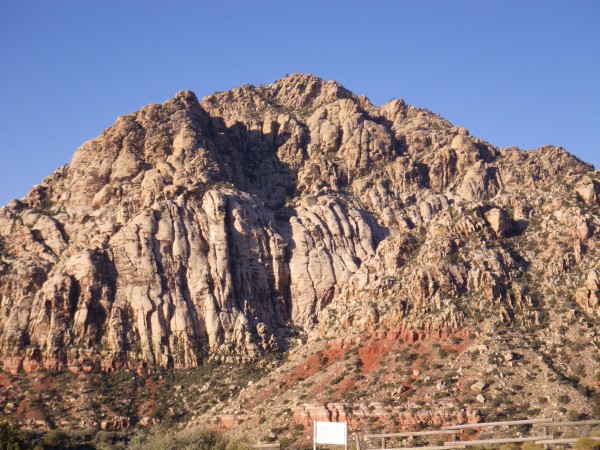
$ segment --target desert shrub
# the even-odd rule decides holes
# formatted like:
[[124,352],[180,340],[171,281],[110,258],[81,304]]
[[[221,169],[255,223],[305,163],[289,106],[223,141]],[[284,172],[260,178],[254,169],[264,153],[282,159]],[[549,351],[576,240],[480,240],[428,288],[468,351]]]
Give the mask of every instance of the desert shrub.
[[343,373],[342,373],[336,377],[331,381],[331,384],[339,384],[345,378],[346,374],[344,371]]
[[533,442],[526,442],[522,444],[521,449],[524,450],[543,450],[543,445],[536,444]]
[[157,427],[149,433],[145,435],[138,435],[131,440],[127,448],[131,450],[160,450],[173,449],[190,450],[194,449],[213,450],[248,450],[251,448],[249,440],[243,437],[234,439],[222,434],[203,428],[196,428],[173,433],[161,427]]
[[588,414],[574,411],[569,411],[567,416],[568,420],[573,421],[580,421],[590,419],[589,415]]
[[574,446],[574,450],[596,450],[600,449],[600,441],[591,439],[592,438],[586,437],[581,437],[575,442]]
[[54,449],[60,449],[67,448],[71,446],[70,438],[66,433],[60,430],[54,429],[56,430],[51,430],[44,436],[43,443],[45,448]]
[[95,449],[100,450],[108,450],[121,449],[126,448],[126,442],[128,439],[128,435],[124,432],[116,432],[98,431],[95,435],[91,444]]
[[590,403],[592,407],[592,417],[600,417],[600,393],[594,393],[590,398]]
[[20,430],[18,426],[7,422],[2,422],[0,425],[0,450],[19,450],[24,448],[24,443],[22,435]]

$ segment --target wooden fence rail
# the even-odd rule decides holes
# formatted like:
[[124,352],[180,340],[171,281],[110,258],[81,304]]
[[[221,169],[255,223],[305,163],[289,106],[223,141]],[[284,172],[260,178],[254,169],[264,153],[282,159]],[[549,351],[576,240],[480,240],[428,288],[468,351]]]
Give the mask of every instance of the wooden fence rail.
[[[512,443],[530,442],[540,440],[541,436],[534,436],[532,437],[510,438],[488,439],[479,440],[463,441],[460,442],[461,445],[472,446],[493,444]],[[448,442],[443,445],[448,446],[455,445],[455,442]],[[551,439],[555,438],[551,435],[546,438]],[[546,436],[543,437],[545,440]]]
[[258,449],[281,449],[279,441],[274,443],[270,443],[258,444],[253,445],[253,448]]
[[542,428],[544,436],[548,436],[549,428],[568,427],[586,426],[600,424],[600,420],[585,420],[581,421],[574,421],[556,422],[536,424],[533,425],[534,428]]
[[[571,444],[576,442],[579,438],[561,438],[557,439],[545,439],[537,441],[534,442],[537,444],[543,445],[560,444]],[[589,439],[596,440],[596,441],[600,440],[600,437],[589,437]]]
[[439,446],[433,446],[411,447],[406,447],[388,448],[382,447],[384,448],[370,448],[366,450],[436,450],[459,449],[463,449],[467,447],[464,445],[458,444],[450,446],[449,445]]
[[379,439],[380,437],[382,443],[381,447],[386,450],[386,439],[390,438],[403,437],[425,436],[444,435],[452,435],[455,442],[456,440],[456,435],[463,432],[462,431],[456,430],[440,431],[442,430],[435,430],[431,431],[408,432],[392,433],[370,434],[364,435],[364,439]]
[[600,420],[594,420],[571,421],[561,422],[553,422],[545,424],[534,424],[533,426],[534,428],[547,427],[553,427],[576,426],[581,426],[596,425],[600,424]]
[[454,435],[462,433],[462,430],[449,430],[445,431],[441,430],[435,430],[431,431],[407,432],[392,433],[370,434],[364,435],[364,438],[370,439],[371,438],[377,438],[407,437],[418,436],[441,435]]
[[[513,443],[534,442],[541,445],[564,444],[570,444],[576,442],[578,438],[565,438],[555,439],[553,435],[548,434],[548,428],[569,427],[577,427],[595,425],[600,425],[600,420],[595,419],[591,420],[556,422],[551,418],[540,418],[509,421],[493,422],[449,426],[443,427],[439,430],[394,433],[364,434],[363,439],[381,439],[381,448],[368,448],[364,450],[435,450],[463,448],[474,446]],[[533,425],[533,428],[543,429],[543,435],[539,436],[487,439],[481,439],[457,441],[457,435],[461,434],[464,430],[482,428],[512,426]],[[452,435],[453,441],[446,441],[443,446],[403,447],[386,448],[386,439],[421,436],[435,436]],[[592,437],[593,440],[600,440],[600,437]],[[357,434],[357,449],[359,443]]]
[[524,425],[530,424],[551,423],[554,421],[550,418],[542,418],[540,419],[531,419],[510,421],[494,422],[484,422],[475,424],[455,425],[443,427],[440,429],[445,430],[459,430],[479,428],[488,427],[511,426]]

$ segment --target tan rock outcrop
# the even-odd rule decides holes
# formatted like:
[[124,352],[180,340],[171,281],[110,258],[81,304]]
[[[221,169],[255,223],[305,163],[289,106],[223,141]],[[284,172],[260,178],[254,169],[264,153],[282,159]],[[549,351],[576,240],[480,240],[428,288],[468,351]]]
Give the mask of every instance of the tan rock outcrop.
[[500,237],[505,235],[510,229],[510,225],[508,220],[506,216],[502,210],[498,208],[493,208],[485,214],[485,217],[495,234]]
[[129,417],[121,416],[117,416],[100,422],[100,429],[104,431],[125,431],[129,429],[131,425],[131,420]]
[[595,171],[560,148],[548,146],[534,151],[500,150],[434,114],[394,100],[379,108],[337,84],[308,75],[294,74],[267,86],[246,86],[198,99],[186,90],[167,101],[121,117],[98,137],[81,145],[70,162],[34,187],[27,196],[0,209],[0,351],[6,371],[49,369],[89,371],[94,365],[108,371],[126,367],[141,373],[155,366],[193,368],[205,359],[246,361],[288,346],[299,331],[320,334],[404,328],[426,330],[457,329],[469,320],[493,325],[501,321],[537,326],[551,313],[548,300],[560,298],[559,283],[589,313],[597,310],[597,275],[589,275],[582,288],[569,273],[576,266],[591,273],[598,260],[598,179]]
[[591,314],[593,313],[598,314],[600,311],[600,273],[596,270],[591,270],[587,276],[584,285],[576,291],[576,299],[578,304],[587,312]]
[[600,183],[594,180],[589,177],[585,177],[576,185],[575,189],[578,195],[588,204],[592,205],[598,202],[600,190]]

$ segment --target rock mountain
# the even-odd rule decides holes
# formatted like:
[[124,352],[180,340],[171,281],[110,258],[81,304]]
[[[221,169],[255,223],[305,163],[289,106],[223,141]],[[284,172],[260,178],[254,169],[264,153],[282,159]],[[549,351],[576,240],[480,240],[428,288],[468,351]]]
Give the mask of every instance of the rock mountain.
[[502,327],[540,339],[548,348],[572,331],[584,336],[587,355],[597,354],[597,321],[600,310],[600,174],[559,147],[546,146],[534,151],[499,149],[429,111],[394,100],[378,108],[335,82],[297,73],[265,86],[245,86],[199,99],[187,90],[162,104],[154,104],[118,118],[115,124],[78,149],[71,160],[21,198],[0,209],[0,350],[5,371],[74,370],[162,367],[193,368],[205,361],[248,361],[313,340],[396,330],[419,333],[468,329],[485,336]]

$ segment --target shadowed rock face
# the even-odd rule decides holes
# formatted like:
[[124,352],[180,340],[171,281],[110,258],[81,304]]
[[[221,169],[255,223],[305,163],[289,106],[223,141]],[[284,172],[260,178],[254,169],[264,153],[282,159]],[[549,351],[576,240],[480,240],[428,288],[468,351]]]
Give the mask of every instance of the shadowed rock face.
[[60,168],[22,199],[0,209],[0,349],[6,370],[77,367],[97,361],[108,371],[122,366],[155,365],[180,368],[197,366],[205,358],[244,361],[285,347],[297,328],[321,334],[411,326],[419,328],[458,328],[471,320],[489,327],[504,321],[529,328],[548,320],[564,320],[549,307],[556,299],[592,318],[598,315],[600,298],[598,281],[599,173],[558,147],[544,147],[536,151],[500,150],[430,112],[409,106],[397,99],[378,108],[339,85],[308,75],[291,75],[265,87],[245,86],[198,100],[192,92],[183,91],[161,105],[151,105],[119,118],[115,124],[77,150],[70,164]]

